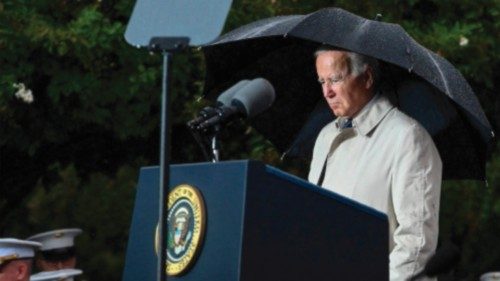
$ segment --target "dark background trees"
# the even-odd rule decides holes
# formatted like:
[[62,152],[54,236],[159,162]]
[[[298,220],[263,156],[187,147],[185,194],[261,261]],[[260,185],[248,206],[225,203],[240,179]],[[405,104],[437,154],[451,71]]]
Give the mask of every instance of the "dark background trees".
[[[88,280],[120,280],[138,172],[141,166],[157,165],[159,150],[159,116],[161,57],[132,47],[125,42],[123,35],[134,4],[131,0],[94,1],[42,0],[0,0],[0,236],[26,237],[34,233],[62,227],[81,227],[85,232],[77,239],[81,266]],[[500,120],[498,91],[500,80],[500,20],[500,0],[475,1],[389,0],[378,1],[274,0],[241,0],[234,2],[226,23],[225,32],[254,20],[277,15],[307,13],[324,7],[337,6],[369,18],[381,13],[384,21],[399,23],[420,43],[445,57],[459,68],[472,86],[497,132]],[[481,272],[500,269],[500,224],[500,155],[495,152],[487,167],[487,183],[467,181],[447,182],[443,188],[440,241],[450,240],[461,247],[462,258],[454,273],[459,279],[476,280]],[[171,91],[173,108],[172,163],[204,161],[201,152],[184,125],[207,103],[202,97],[204,74],[203,55],[195,49],[174,56],[173,65],[173,85]],[[304,167],[281,162],[277,151],[257,133],[243,123],[237,121],[222,137],[223,159],[258,159],[299,175],[305,175]],[[33,96],[32,103],[18,95],[23,83]]]

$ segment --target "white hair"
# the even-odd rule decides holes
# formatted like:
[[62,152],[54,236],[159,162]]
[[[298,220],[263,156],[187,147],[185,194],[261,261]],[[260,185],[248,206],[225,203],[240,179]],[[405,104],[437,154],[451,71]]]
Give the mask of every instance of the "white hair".
[[349,62],[350,74],[357,76],[363,73],[369,67],[371,68],[374,82],[375,85],[378,85],[378,81],[380,76],[379,64],[378,60],[372,57],[353,52],[341,49],[328,45],[322,45],[314,52],[314,57],[317,58],[319,54],[330,51],[338,51],[345,52],[349,58]]

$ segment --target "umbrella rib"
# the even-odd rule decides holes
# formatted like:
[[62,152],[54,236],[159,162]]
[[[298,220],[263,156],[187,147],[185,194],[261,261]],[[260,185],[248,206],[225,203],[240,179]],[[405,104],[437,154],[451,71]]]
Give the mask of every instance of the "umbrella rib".
[[245,34],[242,35],[242,38],[251,38],[261,34],[279,24],[280,24],[285,21],[290,20],[290,17],[283,17],[283,19],[276,21],[268,23],[259,28],[259,29],[249,33]]
[[443,81],[446,93],[447,94],[451,96],[451,93],[449,89],[448,82],[444,75],[444,74],[439,66],[439,65],[436,60],[429,51],[426,51],[427,54],[430,58],[436,67],[441,77],[441,81]]

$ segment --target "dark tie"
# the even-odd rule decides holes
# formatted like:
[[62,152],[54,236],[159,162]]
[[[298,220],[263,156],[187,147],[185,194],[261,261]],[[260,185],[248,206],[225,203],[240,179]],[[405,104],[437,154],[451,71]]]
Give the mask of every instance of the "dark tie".
[[352,118],[347,118],[349,119],[345,119],[341,126],[341,129],[352,128]]

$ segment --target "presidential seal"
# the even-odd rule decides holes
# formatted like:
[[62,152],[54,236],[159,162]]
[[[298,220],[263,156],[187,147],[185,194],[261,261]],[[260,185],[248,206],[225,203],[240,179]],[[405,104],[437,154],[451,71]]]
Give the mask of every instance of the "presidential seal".
[[206,219],[204,202],[200,192],[195,187],[185,184],[176,187],[169,193],[168,200],[168,210],[167,221],[168,227],[166,252],[167,252],[166,270],[167,274],[173,276],[182,274],[193,264],[201,248],[204,236]]

